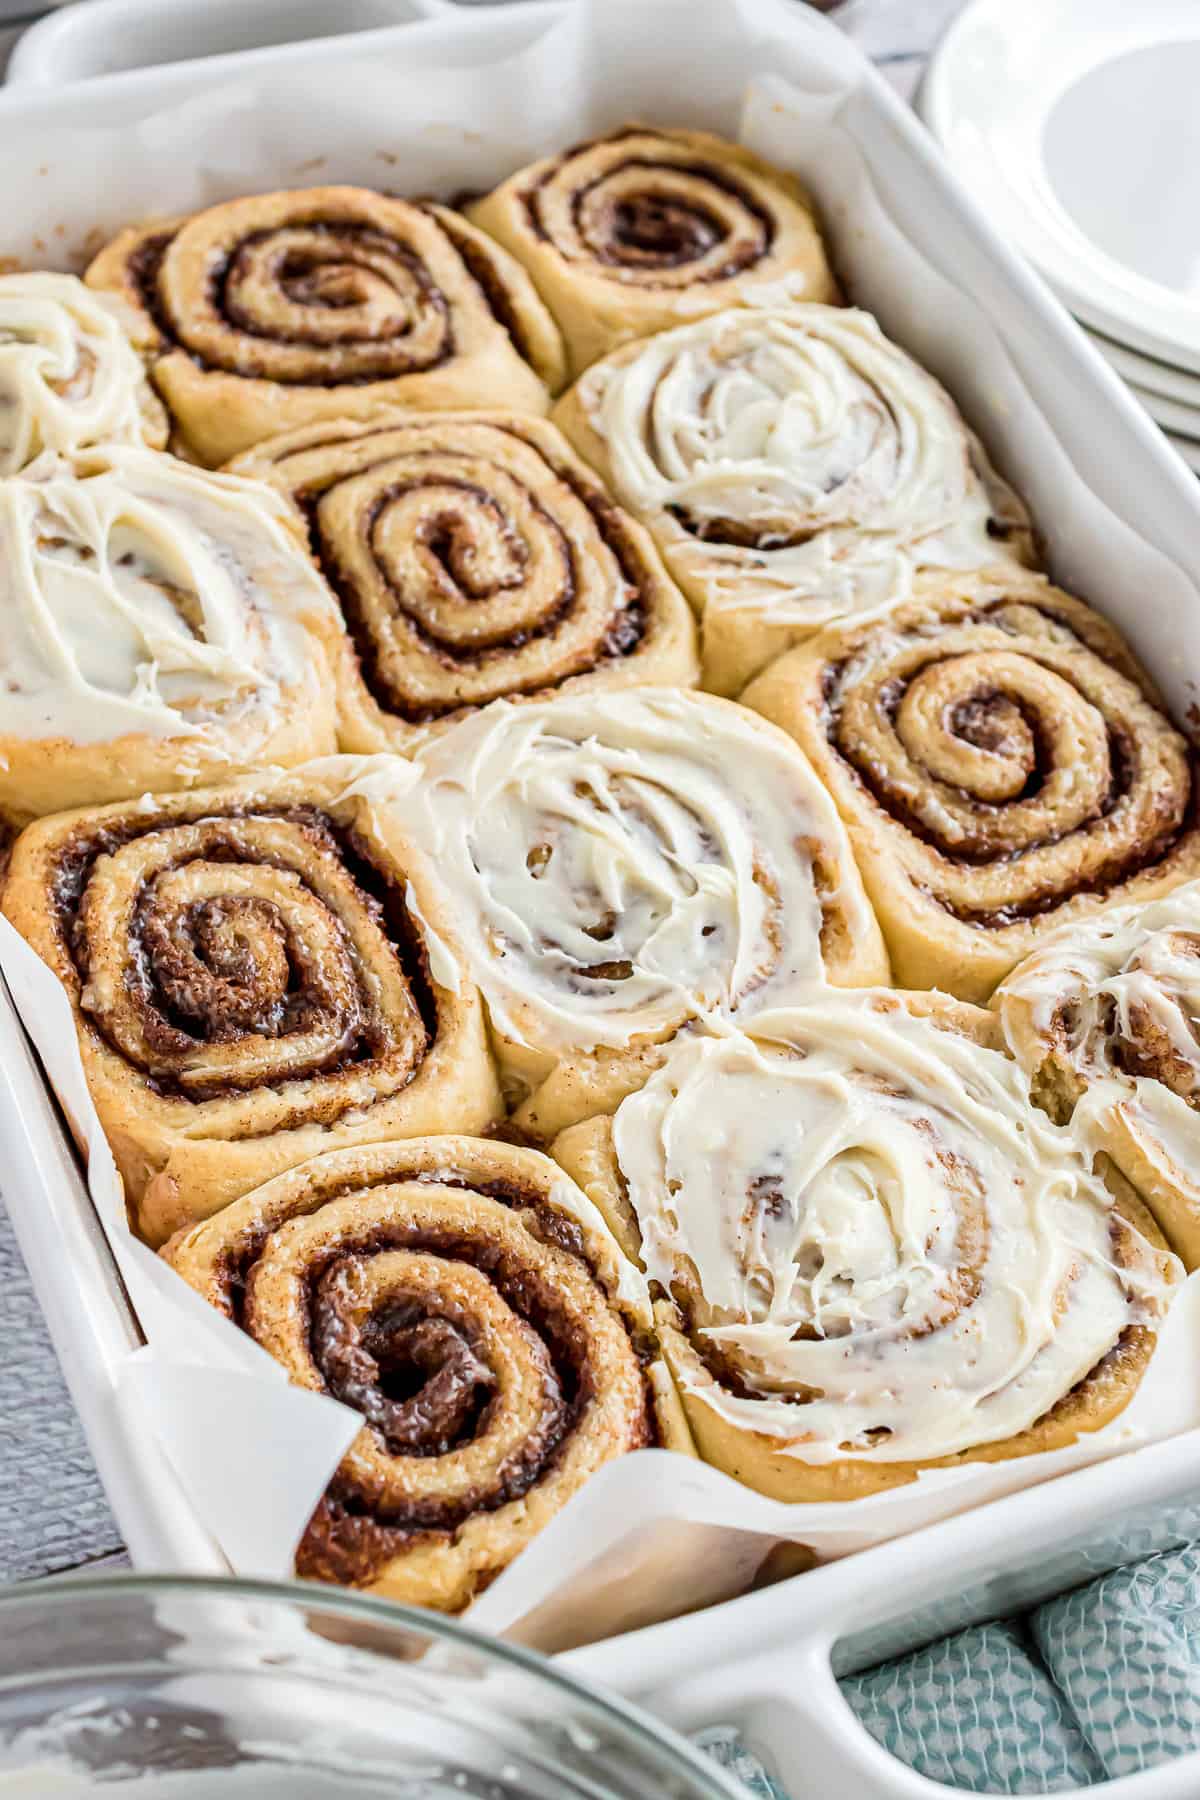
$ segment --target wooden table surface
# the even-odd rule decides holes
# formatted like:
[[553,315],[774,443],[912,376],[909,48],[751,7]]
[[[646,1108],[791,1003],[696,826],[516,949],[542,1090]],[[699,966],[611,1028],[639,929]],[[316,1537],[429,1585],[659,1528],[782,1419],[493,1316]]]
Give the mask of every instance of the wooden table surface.
[[[19,1580],[84,1568],[120,1566],[128,1561],[63,1381],[5,1211],[0,1205],[0,1477],[0,1580]],[[901,94],[913,96],[932,45],[964,0],[846,0],[834,17],[867,51]],[[0,63],[7,52],[7,33],[0,31]]]

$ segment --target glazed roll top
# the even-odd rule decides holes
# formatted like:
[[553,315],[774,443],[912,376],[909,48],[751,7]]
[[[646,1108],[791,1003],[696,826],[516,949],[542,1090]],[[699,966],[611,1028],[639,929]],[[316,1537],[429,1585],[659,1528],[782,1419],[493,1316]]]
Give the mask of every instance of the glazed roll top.
[[111,297],[94,294],[72,275],[39,271],[0,276],[0,477],[16,474],[45,450],[66,454],[97,443],[146,443],[161,449],[167,434],[165,413],[146,383],[144,369],[123,327],[134,322]]
[[394,199],[360,188],[328,187],[247,197],[220,204],[192,217],[123,232],[94,262],[85,277],[92,287],[118,292],[138,311],[138,332],[155,381],[188,447],[207,464],[221,463],[263,438],[318,418],[363,417],[381,402],[431,406],[494,404],[545,412],[548,387],[561,385],[564,364],[558,332],[519,264],[450,209]]
[[564,329],[574,374],[615,345],[753,297],[754,289],[770,286],[794,299],[829,301],[838,296],[809,197],[795,178],[767,164],[744,148],[701,132],[656,130],[633,126],[583,144],[520,171],[469,210],[472,218],[522,260]]
[[708,1037],[679,1042],[642,1091],[622,1103],[611,1129],[613,1149],[649,1278],[668,1296],[664,1337],[701,1450],[768,1491],[844,1495],[888,1484],[919,1465],[989,1448],[1003,1455],[1044,1447],[1101,1423],[1129,1399],[1180,1270],[1134,1197],[1117,1204],[1076,1140],[1033,1108],[1023,1073],[996,1048],[991,1017],[939,997],[827,992],[819,1002],[765,1017],[759,1037]]
[[423,731],[495,699],[563,688],[694,682],[698,674],[692,617],[643,528],[620,511],[551,424],[515,414],[391,414],[364,425],[346,422],[308,427],[270,441],[237,461],[238,470],[270,481],[294,502],[306,522],[314,558],[341,600],[358,664],[342,694],[342,742],[352,750],[408,749]]
[[30,828],[14,846],[3,909],[65,983],[76,1005],[85,1069],[143,1233],[154,1241],[324,1147],[421,1132],[457,1120],[478,1130],[495,1118],[498,1104],[477,997],[465,974],[436,879],[417,849],[380,828],[366,803],[342,797],[360,767],[354,759],[334,759],[288,775],[251,777],[226,789],[63,815]]
[[515,1058],[548,1067],[567,1054],[665,1037],[687,1020],[710,1014],[741,1020],[827,972],[845,980],[881,978],[882,947],[833,807],[787,739],[730,704],[705,695],[649,689],[515,707],[498,704],[447,734],[390,775],[396,818],[429,852],[446,884],[472,972],[488,1002],[494,1029]]
[[704,615],[707,685],[732,694],[769,658],[833,620],[887,609],[910,595],[918,570],[976,568],[1032,555],[1025,508],[993,470],[944,389],[860,311],[810,305],[724,311],[620,350],[591,369],[561,401],[554,416],[575,444],[605,474],[622,503],[650,526],[675,576]]
[[264,760],[286,764],[335,747],[329,661],[341,654],[341,620],[328,591],[309,563],[278,497],[261,485],[207,474],[142,447],[108,446],[61,460],[47,455],[0,487],[0,595],[7,624],[0,645],[0,736],[6,759],[0,778],[0,808],[16,819],[70,805],[190,784]]
[[503,1144],[449,1135],[323,1156],[265,1186],[170,1244],[165,1253],[182,1275],[277,1358],[296,1384],[333,1396],[362,1414],[363,1424],[299,1545],[297,1574],[360,1585],[414,1603],[457,1611],[492,1580],[598,1467],[631,1450],[660,1443],[688,1447],[667,1378],[656,1364],[646,1283],[620,1252],[596,1209],[547,1157]]
[[1069,1117],[1086,1142],[1111,1154],[1157,1215],[1166,1234],[1191,1268],[1200,1262],[1200,922],[1200,883],[1194,881],[1144,905],[1115,907],[1049,937],[1003,984],[995,1000],[1010,1047],[1034,1080],[1035,1092],[1054,1117]]
[[985,1000],[997,981],[1056,924],[1093,914],[1105,900],[1150,898],[1200,870],[1193,754],[1160,709],[1148,679],[1113,629],[1086,605],[1033,576],[951,585],[877,623],[832,632],[782,658],[746,691],[745,702],[791,730],[837,798],[887,937],[898,977],[912,987],[939,985],[965,998]]

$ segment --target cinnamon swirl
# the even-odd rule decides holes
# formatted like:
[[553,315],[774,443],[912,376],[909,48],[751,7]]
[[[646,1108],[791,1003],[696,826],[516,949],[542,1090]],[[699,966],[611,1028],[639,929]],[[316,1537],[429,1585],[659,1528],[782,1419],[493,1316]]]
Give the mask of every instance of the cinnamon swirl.
[[837,293],[811,200],[799,182],[746,149],[703,132],[629,126],[522,169],[469,209],[469,216],[522,261],[563,330],[574,375],[614,346],[754,297],[755,290],[769,287],[796,300],[834,301]]
[[1092,1149],[1110,1156],[1145,1199],[1169,1241],[1190,1269],[1200,1266],[1200,928],[1200,882],[1191,882],[1152,902],[1111,908],[1049,936],[1006,980],[994,999],[1009,1047],[1032,1079],[1034,1095],[1055,1119],[1071,1119],[1076,1132]]
[[298,1546],[296,1573],[447,1611],[459,1611],[494,1579],[600,1466],[649,1444],[691,1451],[678,1400],[655,1348],[646,1282],[622,1255],[594,1205],[549,1159],[533,1151],[450,1135],[333,1152],[286,1173],[171,1241],[164,1253],[185,1279],[280,1361],[294,1383],[333,1396],[361,1413],[364,1421]]
[[836,811],[787,737],[729,702],[678,690],[645,689],[515,705],[499,702],[430,743],[380,782],[401,829],[423,844],[445,882],[473,978],[484,995],[520,1127],[542,1138],[592,1112],[609,1110],[657,1064],[663,1044],[686,1023],[709,1017],[741,1021],[825,978],[848,985],[887,980],[887,961]]
[[809,756],[847,823],[855,854],[887,939],[898,980],[911,987],[937,986],[978,1001],[1056,926],[1090,917],[1106,902],[1147,900],[1200,872],[1194,755],[1162,711],[1148,679],[1113,628],[1083,603],[1035,576],[999,581],[958,580],[879,621],[832,630],[781,658],[746,691],[743,702],[784,726]]
[[755,1489],[788,1500],[847,1500],[910,1480],[921,1469],[1020,1456],[1061,1446],[1116,1417],[1137,1389],[1181,1269],[1130,1186],[1112,1169],[1107,1186],[1074,1136],[1036,1110],[1020,1068],[1001,1052],[993,1016],[938,995],[829,992],[808,1004],[763,1018],[758,1036],[702,1036],[675,1044],[658,1072],[609,1119],[580,1123],[557,1140],[554,1153],[596,1201],[663,1297],[655,1306],[660,1336],[701,1455]]
[[629,510],[650,528],[671,571],[701,615],[704,686],[734,696],[768,661],[833,621],[885,612],[910,596],[920,572],[1033,561],[1032,535],[1023,503],[997,474],[942,387],[883,334],[869,313],[818,305],[726,311],[619,350],[588,371],[556,406],[554,419]]
[[298,544],[288,512],[270,488],[199,471],[143,447],[107,446],[60,459],[45,454],[19,476],[0,482],[0,817],[11,824],[68,807],[199,785],[266,763],[289,766],[337,746],[333,672],[347,652],[337,607]]
[[12,848],[2,910],[64,984],[74,1006],[85,1074],[123,1179],[135,1227],[152,1244],[319,1151],[444,1128],[483,1129],[501,1110],[478,997],[469,983],[436,879],[421,856],[362,797],[345,797],[360,764],[346,757],[281,775],[249,777],[222,789],[59,815],[29,827]]
[[424,732],[499,697],[662,683],[693,684],[699,675],[689,606],[666,575],[649,535],[614,504],[548,421],[504,413],[390,414],[365,423],[341,422],[304,427],[261,445],[232,466],[274,484],[299,507],[317,565],[340,598],[357,655],[344,661],[340,705],[342,747],[355,751],[408,750]]
[[75,277],[64,273],[30,272],[0,275],[0,478],[16,474],[45,450],[67,454],[89,445],[124,443],[164,447],[168,424],[162,406],[148,385],[140,359],[124,331],[124,309],[110,297],[92,293]]
[[558,331],[519,264],[464,218],[442,206],[411,203],[354,187],[326,187],[236,198],[188,218],[126,229],[101,253],[85,274],[90,287],[120,294],[136,313],[136,335],[154,382],[186,444],[201,461],[215,467],[266,437],[312,421],[366,417],[381,404],[439,407],[494,405],[542,413],[566,373]]

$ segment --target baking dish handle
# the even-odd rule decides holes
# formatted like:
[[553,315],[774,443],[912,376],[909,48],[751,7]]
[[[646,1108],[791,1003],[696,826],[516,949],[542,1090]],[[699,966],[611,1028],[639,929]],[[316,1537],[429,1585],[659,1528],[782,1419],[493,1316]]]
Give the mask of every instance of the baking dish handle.
[[955,1800],[958,1791],[924,1778],[889,1754],[864,1729],[843,1697],[831,1667],[828,1643],[811,1639],[792,1648],[777,1649],[732,1665],[716,1666],[644,1696],[643,1703],[668,1724],[683,1732],[695,1733],[717,1721],[734,1726],[791,1800],[832,1800],[833,1796],[867,1800]]
[[[5,71],[6,86],[43,88],[132,70],[251,51],[330,34],[330,0],[257,0],[249,6],[242,0],[144,0],[83,0],[51,12],[19,38]],[[450,0],[338,0],[336,35],[419,22],[453,11]]]

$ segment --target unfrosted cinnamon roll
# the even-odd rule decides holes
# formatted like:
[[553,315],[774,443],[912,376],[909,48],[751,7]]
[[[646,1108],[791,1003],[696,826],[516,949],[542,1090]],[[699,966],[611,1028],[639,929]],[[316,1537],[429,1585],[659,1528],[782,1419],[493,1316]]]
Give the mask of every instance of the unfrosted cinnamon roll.
[[663,1043],[687,1023],[709,1016],[741,1021],[825,978],[848,985],[887,980],[887,958],[834,808],[787,737],[730,703],[685,691],[648,689],[489,707],[373,781],[404,832],[423,844],[442,876],[473,977],[484,995],[521,1127],[545,1139],[571,1120],[611,1108],[658,1064]]
[[1190,1269],[1200,1265],[1200,940],[1200,882],[1191,882],[1149,903],[1109,908],[1050,936],[1010,974],[994,998],[1009,1047],[1031,1077],[1035,1097],[1055,1119],[1070,1119],[1077,1134],[1094,1150],[1108,1154],[1143,1196],[1170,1242]]
[[200,472],[144,447],[106,446],[64,460],[46,456],[0,485],[0,817],[13,824],[69,807],[200,785],[266,763],[288,766],[336,748],[336,710],[332,674],[347,652],[340,614],[297,541],[288,511],[265,485]]
[[744,692],[744,703],[784,726],[805,750],[843,815],[900,982],[911,987],[940,986],[966,999],[985,1000],[1002,977],[1056,925],[1083,920],[1106,903],[1150,899],[1200,871],[1194,755],[1162,712],[1149,680],[1114,629],[1082,602],[1031,575],[1008,580],[951,582],[882,620],[835,629],[782,657]]
[[701,615],[705,687],[734,696],[768,661],[833,621],[882,612],[911,596],[919,572],[1032,561],[1032,537],[1025,507],[993,469],[946,392],[860,310],[806,305],[726,311],[621,349],[588,371],[556,406],[553,418],[631,512],[648,525],[674,575]]
[[1037,1111],[1020,1068],[1002,1053],[992,1016],[938,995],[829,992],[806,1005],[764,1017],[757,1036],[704,1036],[677,1043],[645,1087],[609,1118],[583,1122],[559,1137],[554,1153],[608,1216],[629,1253],[639,1255],[653,1287],[660,1338],[700,1454],[755,1489],[788,1500],[847,1500],[910,1480],[920,1469],[1019,1456],[1062,1446],[1116,1416],[1136,1391],[1181,1270],[1145,1209],[1115,1169],[1106,1184],[1075,1137]]
[[163,1253],[187,1281],[280,1361],[295,1384],[333,1396],[362,1414],[363,1422],[298,1546],[296,1573],[447,1611],[460,1611],[493,1580],[599,1467],[640,1446],[691,1449],[677,1396],[655,1348],[646,1282],[621,1253],[593,1204],[549,1159],[535,1152],[459,1135],[333,1151],[279,1177],[173,1240]]
[[30,827],[12,847],[2,910],[64,984],[75,1010],[85,1074],[126,1188],[132,1220],[152,1245],[318,1151],[450,1127],[478,1131],[501,1111],[478,997],[465,970],[436,877],[420,854],[361,797],[345,797],[361,765],[342,757],[282,775],[248,777],[225,788],[59,815]]
[[42,271],[0,275],[0,478],[16,474],[45,450],[66,454],[94,444],[143,444],[162,449],[168,435],[163,407],[147,383],[143,366],[125,331],[124,308],[110,297],[93,294],[73,275]]
[[270,481],[298,506],[316,563],[339,596],[356,652],[341,665],[340,731],[343,747],[352,751],[407,750],[426,732],[496,698],[655,683],[693,684],[699,678],[692,617],[644,529],[620,511],[548,421],[504,413],[391,414],[368,421],[309,426],[269,441],[235,462],[235,470]]
[[312,421],[368,416],[380,404],[440,407],[495,405],[543,413],[566,372],[557,329],[519,264],[459,215],[438,205],[410,203],[354,187],[326,187],[236,198],[188,218],[126,229],[101,253],[86,272],[88,285],[120,294],[136,312],[136,335],[152,377],[189,449],[212,467],[267,437]]
[[749,299],[763,287],[799,300],[836,301],[837,291],[810,199],[800,182],[742,147],[703,132],[630,126],[524,168],[471,208],[468,215],[522,261],[564,332],[574,375],[614,346]]

